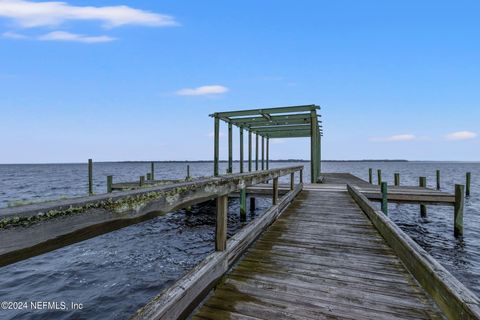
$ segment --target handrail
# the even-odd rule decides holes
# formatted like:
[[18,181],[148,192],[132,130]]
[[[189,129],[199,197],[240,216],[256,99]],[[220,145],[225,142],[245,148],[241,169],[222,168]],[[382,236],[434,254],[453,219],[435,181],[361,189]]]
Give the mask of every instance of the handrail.
[[[247,173],[233,174],[168,185],[156,186],[141,189],[104,194],[30,205],[2,210],[0,217],[2,224],[0,228],[0,267],[50,251],[134,224],[150,219],[170,211],[186,207],[237,191],[243,188],[298,171],[304,170],[302,165]],[[41,230],[41,232],[29,232],[33,229]],[[54,219],[60,216],[64,219]],[[10,227],[6,231],[5,226]]]
[[[137,311],[132,318],[136,320],[145,319],[185,319],[191,312],[235,262],[265,229],[274,222],[303,188],[303,166],[298,167],[292,167],[290,172],[285,171],[280,175],[271,179],[275,181],[272,185],[273,191],[272,200],[277,199],[267,211],[260,217],[254,220],[227,241],[226,236],[227,223],[226,216],[225,196],[220,196],[217,202],[216,247],[216,251],[208,256],[192,270],[170,287],[151,300],[147,305]],[[282,198],[278,199],[278,177],[290,174],[290,189]],[[300,174],[300,183],[295,187],[294,182],[294,174],[298,170]]]

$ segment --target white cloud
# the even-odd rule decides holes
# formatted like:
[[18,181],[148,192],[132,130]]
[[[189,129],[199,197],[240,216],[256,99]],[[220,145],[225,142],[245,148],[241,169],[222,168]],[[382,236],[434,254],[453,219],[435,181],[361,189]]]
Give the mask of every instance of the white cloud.
[[230,90],[226,87],[219,85],[208,85],[206,86],[202,86],[195,88],[187,88],[179,90],[175,93],[178,95],[185,96],[193,96],[206,95],[221,94],[226,92]]
[[371,138],[372,141],[388,141],[392,142],[407,141],[411,141],[419,139],[414,135],[412,134],[400,134],[398,135],[394,135],[385,137],[381,137]]
[[477,137],[477,133],[469,131],[460,131],[456,132],[450,133],[446,135],[446,139],[452,141],[460,140],[464,140],[473,139]]
[[28,37],[24,35],[13,32],[7,31],[2,34],[2,37],[13,39],[28,39]]
[[84,20],[90,20],[101,21],[105,27],[117,27],[125,25],[159,26],[159,27],[179,25],[174,18],[170,16],[132,8],[124,5],[96,7],[92,6],[76,6],[63,2],[50,1],[44,2],[38,2],[19,0],[0,0],[0,17],[10,18],[18,25],[25,28],[57,26],[65,22],[75,20],[79,21]]
[[61,31],[54,31],[38,37],[38,40],[45,41],[70,41],[74,42],[93,43],[97,43],[114,41],[116,39],[111,37],[103,35],[101,36],[88,36]]

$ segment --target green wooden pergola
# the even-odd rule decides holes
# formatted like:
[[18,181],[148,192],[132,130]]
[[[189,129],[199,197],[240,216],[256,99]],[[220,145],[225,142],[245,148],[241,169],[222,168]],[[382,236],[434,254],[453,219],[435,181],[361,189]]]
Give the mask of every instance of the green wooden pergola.
[[[321,138],[323,134],[321,125],[320,116],[317,111],[321,107],[314,105],[303,105],[301,106],[294,106],[271,108],[221,112],[217,112],[210,115],[214,120],[214,175],[219,176],[219,153],[220,121],[225,121],[228,125],[228,173],[233,173],[233,162],[232,153],[233,147],[232,134],[233,126],[239,127],[240,132],[240,172],[244,173],[244,131],[248,131],[248,171],[253,171],[252,160],[252,138],[255,134],[255,170],[262,170],[269,169],[269,145],[270,139],[283,138],[293,138],[310,137],[311,141],[311,183],[317,182],[321,169]],[[261,139],[261,162],[259,162],[259,147]]]

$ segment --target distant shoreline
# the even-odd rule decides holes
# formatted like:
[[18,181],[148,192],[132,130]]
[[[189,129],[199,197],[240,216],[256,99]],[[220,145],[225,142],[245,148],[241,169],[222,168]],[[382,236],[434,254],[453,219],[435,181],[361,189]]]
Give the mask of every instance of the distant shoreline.
[[[417,160],[391,159],[366,159],[364,160],[322,160],[322,163],[392,163],[407,163],[420,162],[427,163],[431,162],[438,163],[480,163],[480,161],[460,161],[430,160]],[[203,163],[213,163],[213,160],[163,160],[159,161],[155,160],[140,160],[136,161],[94,161],[94,163],[151,163],[152,161],[156,163]],[[0,163],[0,165],[46,165],[69,164],[85,164],[87,161],[83,162],[69,162],[47,163]],[[269,160],[270,163],[309,163],[311,160],[297,159],[279,159],[275,160]],[[228,160],[220,160],[219,163],[228,163]],[[233,160],[234,163],[239,163],[239,160]],[[246,159],[245,163],[249,162]]]

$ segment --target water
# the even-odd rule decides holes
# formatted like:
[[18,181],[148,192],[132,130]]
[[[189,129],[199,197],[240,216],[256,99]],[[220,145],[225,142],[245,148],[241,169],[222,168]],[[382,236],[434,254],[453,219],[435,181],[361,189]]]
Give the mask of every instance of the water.
[[[180,210],[157,218],[2,268],[0,280],[0,301],[48,301],[83,304],[83,309],[75,311],[0,311],[0,319],[126,319],[163,289],[169,286],[214,250],[214,232],[215,220],[213,204],[193,206],[191,211]],[[382,169],[384,180],[393,183],[393,172],[400,172],[403,185],[418,185],[418,176],[427,176],[429,186],[434,187],[436,168],[442,171],[442,188],[452,192],[454,183],[465,183],[465,172],[472,171],[472,196],[466,200],[465,219],[465,234],[462,240],[453,237],[453,207],[429,206],[427,218],[421,218],[418,205],[390,205],[390,217],[406,232],[475,293],[480,293],[480,163],[469,163],[383,162],[375,163],[349,162],[329,162],[323,164],[323,172],[350,172],[364,179],[368,180],[368,168]],[[85,164],[46,165],[0,165],[0,208],[20,203],[84,195],[87,189],[86,180],[87,173]],[[149,171],[150,163],[100,163],[94,165],[95,192],[100,193],[106,189],[106,175],[114,175],[114,181],[124,181],[135,180]],[[261,214],[271,203],[268,198],[259,200],[257,211],[244,222],[240,222],[238,200],[231,200],[229,204],[229,236],[233,234],[252,219]],[[180,178],[186,175],[186,164],[176,163],[159,163],[156,167],[156,178]],[[213,167],[212,163],[190,163],[192,177],[210,175]],[[305,181],[309,181],[309,163],[303,163],[306,167],[304,171]],[[271,168],[296,164],[300,163],[272,163]],[[220,170],[224,172],[227,164],[221,163]]]

